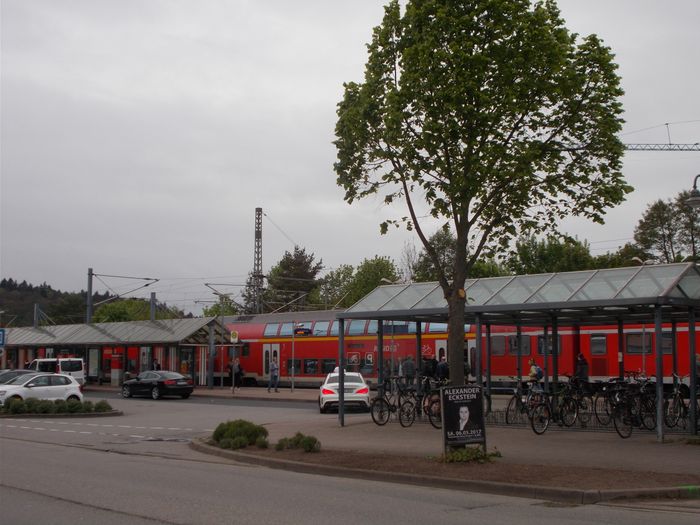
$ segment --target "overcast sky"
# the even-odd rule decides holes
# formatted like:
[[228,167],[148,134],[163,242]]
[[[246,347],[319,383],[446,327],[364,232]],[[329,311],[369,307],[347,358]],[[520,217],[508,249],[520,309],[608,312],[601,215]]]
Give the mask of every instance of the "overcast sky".
[[[160,278],[160,282],[135,296],[156,292],[159,300],[193,313],[215,297],[203,282],[243,284],[253,265],[255,207],[263,207],[263,267],[264,273],[297,243],[322,260],[327,270],[382,254],[400,261],[406,241],[419,243],[412,235],[397,230],[381,237],[378,224],[386,219],[406,215],[402,205],[390,207],[371,201],[347,206],[333,173],[335,111],[345,81],[361,81],[372,28],[381,22],[384,1],[375,0],[1,0],[0,275],[73,292],[86,288],[88,267],[99,274]],[[623,142],[669,142],[700,143],[700,0],[563,0],[558,3],[569,28],[581,34],[597,33],[615,54],[626,95]],[[566,221],[562,229],[590,242],[594,255],[614,249],[632,239],[634,227],[648,204],[656,198],[667,199],[692,186],[693,177],[700,172],[700,152],[627,152],[624,164],[625,178],[636,190],[621,207],[610,211],[604,227],[580,220]],[[123,292],[139,285],[136,281],[103,277],[94,283],[95,290]],[[219,285],[220,291],[236,293],[241,288]]]

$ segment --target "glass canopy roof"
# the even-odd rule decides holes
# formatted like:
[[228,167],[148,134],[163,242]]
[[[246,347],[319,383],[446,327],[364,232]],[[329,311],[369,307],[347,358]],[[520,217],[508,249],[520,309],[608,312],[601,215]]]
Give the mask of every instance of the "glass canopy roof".
[[[599,313],[608,309],[610,317],[619,318],[622,306],[631,316],[634,312],[632,306],[670,305],[687,310],[689,306],[700,306],[700,274],[694,262],[583,271],[473,279],[465,281],[467,301],[466,314],[493,313],[508,317],[510,321],[528,312],[556,312],[565,316],[579,310],[579,318],[595,307]],[[446,316],[448,306],[438,282],[398,284],[378,287],[338,317],[343,318],[413,318]]]

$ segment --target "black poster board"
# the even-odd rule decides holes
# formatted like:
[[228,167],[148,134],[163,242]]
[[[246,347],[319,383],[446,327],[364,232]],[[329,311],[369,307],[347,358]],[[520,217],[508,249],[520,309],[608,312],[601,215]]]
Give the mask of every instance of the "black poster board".
[[448,386],[441,388],[443,441],[445,450],[449,450],[449,447],[460,447],[471,444],[482,444],[486,451],[486,438],[483,411],[482,389],[479,385]]

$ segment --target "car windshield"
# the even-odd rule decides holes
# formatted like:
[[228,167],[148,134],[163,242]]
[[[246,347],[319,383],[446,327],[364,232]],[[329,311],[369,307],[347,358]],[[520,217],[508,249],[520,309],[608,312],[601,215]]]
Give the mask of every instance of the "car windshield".
[[39,374],[22,374],[24,375],[19,375],[9,380],[6,384],[9,385],[22,385],[38,375]]
[[[357,375],[345,374],[344,377],[344,383],[353,383],[360,384],[364,382],[361,376]],[[332,375],[328,378],[327,383],[331,384],[333,383],[337,384],[339,380],[339,375]]]

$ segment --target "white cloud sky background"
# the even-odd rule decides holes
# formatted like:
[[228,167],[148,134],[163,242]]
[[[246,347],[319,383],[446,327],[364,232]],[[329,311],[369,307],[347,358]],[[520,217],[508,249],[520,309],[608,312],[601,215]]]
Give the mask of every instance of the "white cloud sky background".
[[[265,272],[297,243],[322,260],[328,270],[344,263],[356,265],[375,254],[391,256],[398,263],[407,240],[420,244],[413,235],[396,229],[381,237],[379,222],[406,214],[403,205],[385,206],[378,201],[347,205],[333,173],[335,111],[345,81],[361,81],[372,28],[381,22],[384,2],[375,0],[223,1],[123,0],[0,0],[1,39],[0,58],[0,275],[69,291],[86,289],[88,267],[101,274],[160,278],[160,282],[139,295],[156,291],[159,300],[195,313],[213,296],[203,282],[243,283],[253,264],[255,207],[263,207],[263,268]],[[673,143],[700,143],[700,40],[697,36],[700,6],[698,1],[567,0],[558,2],[569,28],[582,34],[597,33],[616,55],[625,92],[624,142],[668,142],[666,123]],[[571,219],[562,229],[590,242],[594,255],[615,249],[632,238],[633,230],[648,203],[658,198],[666,199],[689,187],[700,170],[700,152],[627,152],[623,174],[636,189],[625,204],[609,212],[606,226]],[[104,279],[116,292],[134,288],[134,281]],[[221,287],[233,293],[241,288]],[[98,280],[95,289],[106,291]]]

